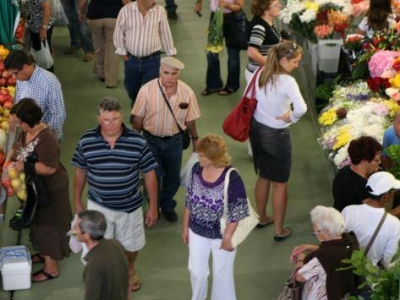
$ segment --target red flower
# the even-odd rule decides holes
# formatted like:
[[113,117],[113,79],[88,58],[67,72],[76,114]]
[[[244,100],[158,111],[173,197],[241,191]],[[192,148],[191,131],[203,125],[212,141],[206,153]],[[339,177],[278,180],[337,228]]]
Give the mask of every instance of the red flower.
[[356,4],[363,2],[363,0],[352,0],[351,2],[353,5]]
[[367,83],[372,92],[378,92],[380,87],[381,83],[380,77],[376,77],[368,79],[367,78]]

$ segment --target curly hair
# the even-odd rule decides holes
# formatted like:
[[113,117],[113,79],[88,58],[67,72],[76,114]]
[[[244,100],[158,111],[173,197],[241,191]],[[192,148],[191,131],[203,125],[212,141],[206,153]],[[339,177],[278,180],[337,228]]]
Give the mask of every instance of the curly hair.
[[221,135],[218,135],[209,133],[199,140],[197,144],[197,152],[202,154],[212,162],[213,166],[218,167],[225,167],[229,165],[231,159],[227,152],[227,146],[225,141]]
[[363,161],[371,162],[375,157],[378,153],[382,151],[382,146],[377,140],[372,137],[368,136],[362,136],[358,138],[351,141],[348,149],[348,153],[353,165],[357,165]]

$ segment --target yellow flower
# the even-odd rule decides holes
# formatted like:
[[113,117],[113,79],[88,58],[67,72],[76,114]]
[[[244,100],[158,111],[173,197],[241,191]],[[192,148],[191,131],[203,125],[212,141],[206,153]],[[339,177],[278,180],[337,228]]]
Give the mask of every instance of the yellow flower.
[[395,75],[395,77],[389,79],[389,83],[390,82],[392,87],[394,87],[399,88],[400,86],[400,73],[399,73]]
[[351,137],[348,126],[342,126],[344,127],[340,128],[338,133],[336,137],[336,142],[332,148],[334,150],[336,150],[344,146],[350,142],[351,138]]
[[332,108],[323,113],[321,115],[318,119],[319,123],[324,126],[328,126],[333,124],[333,123],[337,121],[337,117],[336,110],[335,108]]
[[305,4],[304,2],[304,7],[308,10],[313,10],[317,12],[319,7],[317,3],[311,2],[306,2]]

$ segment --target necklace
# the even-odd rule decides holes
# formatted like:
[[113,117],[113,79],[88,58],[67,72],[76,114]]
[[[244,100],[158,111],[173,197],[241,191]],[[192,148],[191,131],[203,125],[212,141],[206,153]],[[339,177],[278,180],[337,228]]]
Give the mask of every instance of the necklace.
[[273,33],[279,41],[280,43],[282,39],[282,38],[281,34],[278,32],[275,26],[275,22],[273,21],[271,26],[270,24],[270,27]]

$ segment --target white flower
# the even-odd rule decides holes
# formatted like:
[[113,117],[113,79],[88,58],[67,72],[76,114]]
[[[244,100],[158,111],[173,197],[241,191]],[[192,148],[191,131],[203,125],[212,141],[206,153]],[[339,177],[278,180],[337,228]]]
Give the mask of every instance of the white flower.
[[340,166],[342,163],[343,162],[347,159],[348,155],[348,151],[349,144],[348,144],[341,148],[340,148],[334,158],[334,162],[336,166]]
[[314,10],[305,10],[303,14],[299,16],[301,22],[306,23],[310,23],[310,22],[315,20],[316,18],[316,14]]

